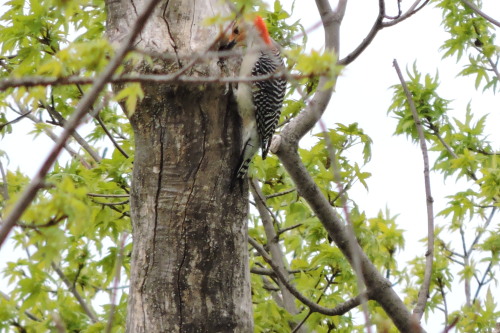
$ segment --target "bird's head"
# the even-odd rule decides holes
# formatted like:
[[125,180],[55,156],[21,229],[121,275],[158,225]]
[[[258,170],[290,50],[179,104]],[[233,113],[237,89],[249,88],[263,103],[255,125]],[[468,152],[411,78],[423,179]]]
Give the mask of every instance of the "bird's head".
[[257,15],[252,22],[246,22],[240,21],[234,23],[230,34],[228,38],[228,43],[226,46],[227,49],[230,49],[235,46],[247,46],[251,45],[255,43],[259,43],[263,46],[272,46],[272,40],[270,36],[266,25],[262,17]]

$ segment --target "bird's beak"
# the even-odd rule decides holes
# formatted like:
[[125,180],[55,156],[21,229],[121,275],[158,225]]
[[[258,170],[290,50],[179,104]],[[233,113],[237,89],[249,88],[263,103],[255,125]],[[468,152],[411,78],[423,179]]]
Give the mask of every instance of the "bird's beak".
[[227,43],[222,45],[220,49],[221,50],[229,50],[233,48],[236,44],[236,40],[232,39],[234,40],[232,40]]

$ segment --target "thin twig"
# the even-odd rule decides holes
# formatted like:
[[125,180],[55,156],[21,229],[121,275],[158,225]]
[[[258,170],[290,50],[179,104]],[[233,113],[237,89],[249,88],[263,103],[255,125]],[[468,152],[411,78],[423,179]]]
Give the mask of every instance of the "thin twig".
[[128,194],[105,194],[91,193],[87,193],[87,196],[94,197],[114,198],[127,198],[131,196]]
[[446,294],[444,290],[444,285],[441,279],[442,278],[438,278],[438,287],[443,300],[444,309],[443,310],[445,318],[445,323],[448,323],[448,309],[446,297]]
[[293,189],[286,190],[281,192],[275,193],[265,196],[266,200],[276,197],[285,195],[293,192],[296,191],[296,188],[291,188]]
[[2,195],[4,200],[7,201],[10,197],[8,191],[8,184],[6,174],[4,169],[3,164],[0,159],[0,174],[2,178]]
[[125,158],[129,158],[129,156],[121,147],[116,141],[110,132],[105,124],[102,120],[98,112],[94,117],[98,122],[100,126],[101,126],[105,133],[111,141],[112,143],[115,147]]
[[94,203],[105,206],[111,206],[124,205],[129,203],[129,201],[128,199],[123,201],[117,202],[101,202],[96,200],[92,200]]
[[393,64],[406,95],[407,101],[410,107],[417,130],[419,136],[420,146],[422,152],[424,165],[424,178],[426,198],[427,218],[427,230],[428,228],[427,243],[426,262],[423,282],[420,288],[418,296],[418,300],[413,312],[420,322],[423,315],[427,301],[430,285],[432,273],[434,256],[434,222],[433,201],[430,184],[428,151],[425,139],[425,135],[422,127],[422,123],[420,119],[411,94],[406,84],[396,59],[395,59]]
[[423,8],[428,4],[430,0],[426,0],[418,7],[417,7],[421,1],[422,0],[416,0],[404,14],[400,16],[400,17],[388,22],[383,22],[383,27],[389,27],[397,24],[407,19],[415,14]]
[[[330,278],[327,277],[329,276],[325,276],[327,283],[323,289],[316,302],[319,303],[324,295],[325,295],[325,293],[333,282],[336,276],[336,274],[332,274],[332,277]],[[313,313],[310,309],[308,313],[305,317],[304,317],[302,321],[297,325],[292,333],[296,333]]]
[[[27,118],[36,124],[42,123],[42,121],[35,116],[35,115],[31,113],[31,110],[26,110],[20,103],[16,102],[16,106],[20,109],[16,110],[13,106],[9,105],[7,106],[14,112],[20,114],[26,114]],[[87,169],[91,169],[90,164],[86,161],[84,157],[80,155],[70,146],[67,141],[64,146],[64,149],[69,153],[71,157],[76,159]],[[58,138],[56,134],[49,128],[49,127],[46,126],[42,127],[43,132],[53,141],[57,142]]]
[[[71,135],[76,141],[92,158],[95,162],[99,162],[103,159],[99,155],[79,133],[75,130]],[[53,106],[42,103],[43,108],[56,120],[55,124],[58,126],[63,127],[66,125],[67,121]]]
[[497,209],[497,207],[493,207],[491,211],[490,215],[483,227],[478,230],[480,230],[473,241],[469,247],[468,253],[469,253],[474,250],[475,247],[478,243],[480,239],[489,226],[491,222],[492,221]]
[[[465,233],[465,232],[462,225],[461,224],[459,230],[460,232],[462,245],[464,256],[464,266],[465,268],[469,267],[470,262],[469,261],[469,253],[466,246]],[[466,301],[466,305],[467,307],[471,306],[471,278],[465,275],[464,280],[464,285]]]
[[358,45],[358,47],[345,57],[338,62],[339,64],[344,66],[349,64],[355,60],[371,43],[374,39],[377,34],[383,27],[383,21],[385,14],[385,4],[384,0],[379,0],[379,12],[374,24],[368,34],[364,39],[361,44]]
[[[257,180],[252,178],[250,179],[251,191],[257,206],[265,232],[267,240],[267,247],[269,248],[270,254],[275,266],[281,271],[279,273],[288,278],[288,264],[279,243],[278,235],[274,229],[273,220],[271,216],[269,207],[267,207],[264,196]],[[298,310],[295,304],[295,299],[291,293],[282,282],[278,278],[278,285],[280,288],[283,302],[283,306],[290,314],[294,315],[298,313]]]
[[0,124],[0,131],[5,127],[11,124],[13,124],[21,120],[28,115],[27,113],[25,114],[23,114],[16,118],[12,120],[2,124]]
[[119,283],[120,285],[121,271],[124,253],[125,242],[128,236],[128,233],[124,232],[121,239],[119,252],[115,268],[116,270],[113,284],[113,288],[111,294],[111,305],[109,315],[105,333],[110,333],[113,327],[114,316],[116,307],[116,299]]
[[67,123],[56,144],[51,151],[39,170],[24,191],[4,221],[0,229],[0,248],[14,225],[25,210],[35,197],[37,192],[41,188],[45,176],[57,158],[62,149],[65,145],[67,140],[79,125],[82,120],[108,82],[122,62],[136,38],[144,26],[146,21],[157,3],[157,0],[150,0],[145,6],[143,12],[139,14],[126,39],[102,73],[93,81],[93,85],[80,101],[75,111]]
[[94,311],[91,306],[91,304],[87,303],[62,271],[55,263],[50,264],[54,270],[76,299],[84,311],[93,323],[97,323],[99,321]]
[[35,229],[44,228],[56,225],[67,218],[69,216],[65,215],[63,215],[57,218],[55,217],[51,219],[47,222],[46,223],[37,225],[38,224],[27,224],[19,222],[17,224],[19,227],[27,229]]
[[284,275],[280,272],[278,268],[274,263],[269,255],[261,245],[250,236],[248,239],[249,242],[273,269],[280,280],[295,297],[312,311],[331,316],[342,315],[361,304],[361,300],[364,295],[359,295],[344,302],[338,305],[334,308],[327,308],[320,305],[315,302],[310,300],[303,295],[292,285],[289,282]]
[[283,233],[284,233],[291,230],[301,227],[303,224],[301,223],[297,223],[299,224],[292,225],[292,226],[281,229],[280,229],[277,231],[278,237]]
[[475,302],[479,295],[481,288],[487,284],[486,278],[490,273],[493,266],[493,262],[491,261],[490,261],[487,268],[484,273],[481,280],[478,284],[473,300],[473,302]]

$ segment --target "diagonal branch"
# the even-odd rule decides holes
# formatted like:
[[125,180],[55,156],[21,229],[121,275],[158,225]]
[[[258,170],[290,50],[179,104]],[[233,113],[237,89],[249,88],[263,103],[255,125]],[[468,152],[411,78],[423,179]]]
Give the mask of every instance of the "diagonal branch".
[[[273,261],[276,267],[280,270],[280,274],[288,278],[286,258],[279,244],[279,239],[273,224],[273,220],[266,205],[264,196],[257,180],[252,178],[250,181],[251,189],[257,208],[261,217],[261,219],[266,235],[268,247]],[[284,309],[294,315],[298,313],[298,310],[295,304],[295,301],[293,296],[280,280],[277,281],[280,288],[282,296]]]
[[326,315],[334,316],[341,315],[349,311],[357,306],[361,304],[362,294],[355,297],[350,299],[345,302],[338,305],[334,308],[326,308],[307,298],[298,291],[288,280],[281,272],[270,256],[262,246],[255,240],[251,237],[247,237],[249,242],[273,269],[279,279],[294,296],[301,302],[308,307],[313,312],[317,312]]
[[485,13],[479,8],[468,0],[461,0],[463,4],[464,4],[468,7],[478,15],[482,17],[491,23],[497,26],[498,27],[500,27],[500,21],[498,21],[494,19]]
[[407,98],[408,103],[410,107],[417,130],[419,136],[420,146],[422,152],[424,165],[424,178],[427,206],[427,224],[428,230],[427,243],[426,262],[423,282],[420,288],[418,296],[418,300],[413,312],[417,316],[418,320],[421,320],[426,306],[431,281],[434,252],[434,223],[433,200],[431,190],[429,172],[429,163],[428,152],[421,120],[420,119],[411,94],[401,73],[397,60],[394,60],[393,64],[396,70],[398,76]]
[[[291,145],[286,141],[282,141],[278,155],[283,164],[296,186],[299,194],[304,198],[323,225],[331,238],[339,248],[352,266],[354,253],[352,251],[352,247],[349,241],[349,235],[343,222],[330,204],[328,200],[323,194],[308,172],[295,147]],[[376,268],[363,251],[359,248],[358,253],[361,264],[361,268],[366,284],[370,298],[377,301],[383,308],[399,330],[403,332],[413,333],[414,332],[423,332],[418,322],[415,322],[405,305],[392,288],[390,282],[385,279]],[[359,247],[359,243],[353,245]]]
[[11,124],[13,124],[21,120],[29,114],[30,113],[24,113],[26,114],[22,114],[18,117],[12,120],[2,124],[0,124],[0,131],[4,129],[3,128]]
[[[292,146],[297,146],[300,139],[309,131],[310,131],[323,114],[331,98],[334,87],[326,88],[331,79],[324,77],[320,77],[317,90],[314,96],[305,110],[292,119],[284,128],[280,136],[276,136],[272,143],[271,151],[276,154],[279,150],[283,139],[287,140]],[[340,26],[346,10],[347,0],[340,0],[338,4],[337,8],[334,12],[327,0],[316,0],[316,4],[321,17],[325,32],[325,49],[335,51],[338,55],[340,40]]]
[[92,106],[100,93],[112,77],[116,70],[120,65],[132,46],[136,38],[144,26],[146,21],[157,4],[157,0],[149,0],[145,6],[143,12],[139,14],[126,39],[116,53],[114,57],[106,67],[101,75],[96,78],[91,88],[81,100],[72,116],[68,121],[58,140],[39,170],[34,177],[1,225],[0,232],[0,247],[7,237],[10,231],[25,210],[35,197],[43,182],[45,176],[57,158],[60,152],[65,145],[66,141],[76,129],[85,115]]
[[344,66],[349,64],[355,60],[371,43],[377,34],[383,27],[383,21],[385,14],[385,4],[384,0],[379,0],[379,12],[374,24],[368,34],[358,47],[348,55],[344,58],[339,61],[339,65],[343,65]]
[[[26,117],[36,124],[42,123],[42,121],[34,115],[33,115],[31,110],[26,110],[24,106],[17,102],[16,103],[19,110],[16,110],[14,107],[10,106],[9,107],[11,110],[19,114],[26,115]],[[64,149],[69,153],[72,158],[78,159],[86,169],[91,169],[91,165],[86,161],[84,157],[80,155],[72,148],[67,141],[64,146]],[[57,142],[58,137],[52,130],[51,128],[47,127],[42,127],[43,132],[49,137],[52,141]]]
[[76,289],[74,285],[73,285],[62,271],[56,264],[52,263],[52,267],[57,274],[73,295],[77,300],[80,305],[90,319],[91,319],[92,323],[96,323],[99,322],[98,318],[94,311],[91,307],[91,305],[87,303]]

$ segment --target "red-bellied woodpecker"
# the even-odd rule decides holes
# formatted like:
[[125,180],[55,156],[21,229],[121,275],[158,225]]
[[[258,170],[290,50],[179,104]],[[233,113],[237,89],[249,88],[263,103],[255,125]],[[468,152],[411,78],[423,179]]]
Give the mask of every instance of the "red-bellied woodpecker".
[[[273,78],[249,83],[239,82],[236,94],[238,110],[242,120],[242,146],[241,163],[237,171],[237,178],[243,179],[247,173],[251,160],[260,147],[262,151],[262,158],[265,159],[269,150],[272,138],[279,120],[286,89],[286,80],[282,78]],[[246,47],[246,51],[241,64],[239,76],[243,78],[253,76],[260,76],[272,74],[282,69],[284,65],[278,44],[271,38],[265,23],[261,17],[257,16],[253,22],[239,26],[235,26],[231,35],[229,47],[236,45]]]

